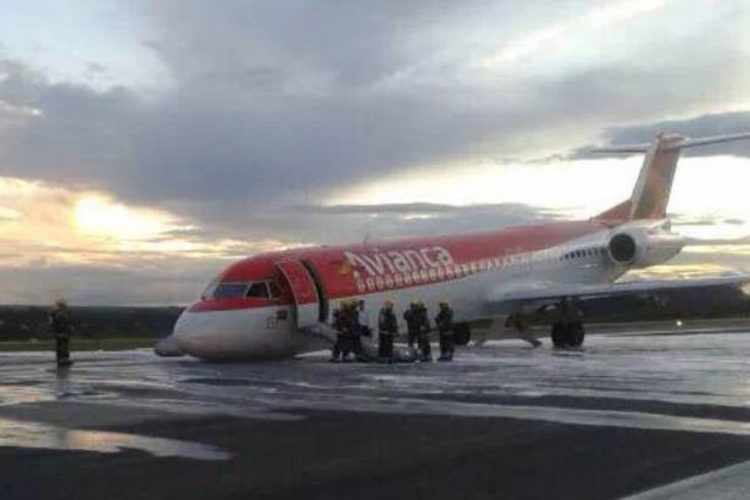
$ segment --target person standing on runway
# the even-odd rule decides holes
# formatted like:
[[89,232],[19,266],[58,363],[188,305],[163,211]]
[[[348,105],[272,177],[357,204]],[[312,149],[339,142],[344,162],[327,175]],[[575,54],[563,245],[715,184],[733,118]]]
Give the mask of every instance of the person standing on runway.
[[332,350],[332,354],[330,362],[338,362],[343,355],[344,350],[345,336],[343,329],[344,328],[342,314],[342,307],[338,307],[333,310],[333,321],[332,326],[335,331],[336,329],[336,340]]
[[431,362],[432,360],[430,341],[429,339],[430,327],[427,308],[421,301],[417,305],[416,317],[418,346],[420,351],[420,361],[425,362]]
[[404,311],[403,317],[407,325],[408,339],[407,339],[409,348],[413,350],[414,345],[418,338],[419,332],[419,327],[418,323],[419,315],[419,307],[417,301],[412,301],[408,310]]
[[441,353],[438,361],[452,361],[454,352],[453,310],[450,307],[448,303],[444,301],[439,304],[440,310],[438,314],[435,318],[435,322],[439,333],[440,349]]
[[380,311],[378,324],[379,330],[379,357],[386,362],[391,363],[393,360],[393,349],[394,337],[398,335],[398,327],[396,315],[393,311],[393,301],[386,300],[383,307]]
[[70,337],[72,330],[71,315],[66,303],[63,299],[59,299],[55,303],[49,314],[49,323],[56,342],[56,362],[59,367],[69,366],[73,363],[70,359]]

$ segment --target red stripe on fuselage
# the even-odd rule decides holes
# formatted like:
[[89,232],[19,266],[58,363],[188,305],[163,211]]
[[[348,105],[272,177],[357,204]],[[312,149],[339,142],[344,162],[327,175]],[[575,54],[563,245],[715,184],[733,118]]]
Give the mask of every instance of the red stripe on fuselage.
[[[270,279],[278,273],[275,263],[284,260],[298,260],[307,262],[315,270],[328,298],[333,300],[341,298],[422,286],[459,279],[485,271],[498,269],[515,256],[556,246],[606,228],[600,221],[555,223],[542,225],[513,227],[498,231],[426,238],[413,238],[347,246],[303,248],[262,254],[234,263],[222,273],[221,282],[242,282]],[[202,301],[190,308],[191,312],[229,310],[292,303],[291,295],[285,290],[285,297],[275,302],[252,299],[214,299]]]

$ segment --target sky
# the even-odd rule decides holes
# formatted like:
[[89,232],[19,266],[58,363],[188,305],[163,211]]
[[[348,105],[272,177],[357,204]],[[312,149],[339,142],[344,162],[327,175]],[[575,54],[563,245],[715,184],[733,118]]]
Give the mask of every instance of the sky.
[[[475,0],[354,1],[138,0],[29,0],[5,8],[0,19],[0,292],[0,303],[37,304],[63,296],[73,304],[157,305],[190,303],[216,273],[234,260],[263,251],[305,245],[500,228],[509,225],[589,217],[629,198],[642,161],[639,157],[596,157],[586,153],[591,146],[649,141],[662,130],[692,137],[750,131],[750,4],[743,0],[567,0],[522,2]],[[679,163],[669,210],[677,229],[693,242],[672,264],[652,270],[654,275],[700,275],[750,269],[750,141],[690,150]]]

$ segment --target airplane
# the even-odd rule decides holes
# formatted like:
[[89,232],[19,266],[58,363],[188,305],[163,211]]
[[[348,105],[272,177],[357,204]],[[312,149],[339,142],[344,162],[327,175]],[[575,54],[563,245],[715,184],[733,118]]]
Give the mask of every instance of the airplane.
[[[587,220],[508,227],[480,233],[399,239],[342,246],[309,247],[258,254],[230,265],[209,284],[199,300],[184,310],[175,325],[171,340],[182,353],[206,360],[257,360],[290,357],[324,348],[336,336],[331,324],[333,308],[344,300],[364,299],[370,311],[377,311],[386,300],[393,301],[398,317],[416,299],[436,314],[440,301],[447,301],[454,310],[456,344],[468,344],[477,325],[489,323],[492,337],[516,336],[533,343],[539,342],[518,322],[507,319],[572,299],[630,295],[672,288],[736,284],[750,295],[750,276],[741,274],[708,279],[617,282],[627,271],[663,264],[677,255],[688,241],[672,230],[666,211],[680,152],[685,148],[750,138],[750,133],[690,139],[674,134],[659,133],[652,143],[598,149],[603,153],[645,153],[645,158],[631,198]],[[570,324],[558,321],[551,325],[552,343],[557,347],[578,347],[584,342],[585,331],[582,321]]]

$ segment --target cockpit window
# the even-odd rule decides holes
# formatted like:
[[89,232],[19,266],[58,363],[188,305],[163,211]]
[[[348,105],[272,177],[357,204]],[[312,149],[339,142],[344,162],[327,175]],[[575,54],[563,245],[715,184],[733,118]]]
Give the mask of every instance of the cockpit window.
[[214,299],[237,298],[245,297],[245,293],[248,287],[248,283],[220,283],[216,288],[213,295]]
[[269,298],[269,294],[266,282],[256,282],[252,284],[247,292],[247,297],[260,298],[265,298],[265,299]]
[[204,291],[201,296],[202,299],[213,297],[218,284],[220,280],[219,275],[210,282]]

